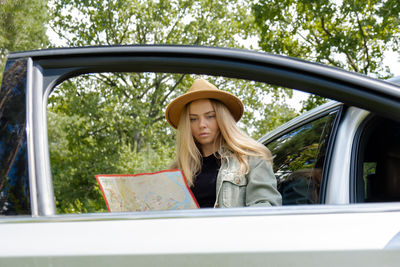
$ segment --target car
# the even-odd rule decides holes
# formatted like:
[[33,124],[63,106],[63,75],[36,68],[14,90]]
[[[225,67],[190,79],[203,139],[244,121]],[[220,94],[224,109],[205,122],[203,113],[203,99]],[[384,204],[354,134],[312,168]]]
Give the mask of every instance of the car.
[[[0,205],[0,266],[7,266],[130,266],[134,265],[207,266],[397,266],[400,259],[400,210],[399,144],[400,94],[399,79],[384,81],[339,69],[288,57],[246,50],[191,46],[139,46],[120,46],[64,48],[14,53],[8,56],[0,93],[1,122],[0,135],[1,156]],[[49,147],[47,114],[47,101],[53,89],[64,81],[83,74],[105,72],[141,72],[199,74],[247,80],[295,89],[326,97],[332,101],[298,117],[262,137],[259,141],[268,147],[275,156],[274,169],[284,206],[271,207],[107,213],[58,214],[56,206]]]
[[380,116],[360,108],[349,106],[339,102],[331,101],[312,110],[285,124],[264,136],[259,140],[271,150],[275,156],[275,173],[277,177],[284,204],[315,204],[319,203],[332,204],[364,203],[373,202],[398,202],[400,198],[400,189],[397,182],[397,178],[400,174],[400,151],[398,143],[400,125],[398,121]]

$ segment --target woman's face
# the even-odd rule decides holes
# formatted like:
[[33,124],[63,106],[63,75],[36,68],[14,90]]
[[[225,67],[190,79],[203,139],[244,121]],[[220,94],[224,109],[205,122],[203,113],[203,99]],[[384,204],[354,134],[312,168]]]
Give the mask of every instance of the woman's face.
[[189,105],[189,113],[191,129],[191,132],[194,138],[201,146],[203,154],[211,154],[215,152],[210,150],[214,150],[214,142],[220,132],[218,124],[216,118],[216,114],[214,109],[209,99],[201,99],[191,102]]

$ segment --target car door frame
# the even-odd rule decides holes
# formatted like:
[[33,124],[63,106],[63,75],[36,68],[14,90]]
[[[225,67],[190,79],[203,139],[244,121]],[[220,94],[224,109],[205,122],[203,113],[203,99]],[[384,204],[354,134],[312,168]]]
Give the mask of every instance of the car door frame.
[[[349,105],[357,105],[388,116],[399,116],[399,87],[363,76],[324,66],[284,57],[233,49],[169,46],[131,46],[64,49],[12,54],[11,59],[26,58],[30,61],[27,90],[29,163],[34,190],[31,197],[37,202],[31,217],[5,216],[0,219],[0,263],[11,265],[83,266],[87,265],[106,266],[112,265],[129,266],[135,264],[143,266],[166,264],[177,266],[213,266],[241,266],[246,265],[263,266],[267,263],[278,266],[320,266],[322,262],[327,266],[375,266],[383,262],[389,266],[397,266],[400,259],[400,238],[398,222],[400,218],[400,203],[345,205],[315,205],[262,208],[214,209],[173,211],[59,215],[55,213],[48,156],[46,113],[47,97],[55,85],[70,77],[93,71],[125,70],[136,71],[172,71],[250,79],[303,90],[341,101]],[[126,66],[117,66],[121,59]],[[127,66],[133,63],[144,66]]]
[[[341,69],[329,67],[292,58],[250,51],[209,47],[171,46],[112,46],[108,47],[93,47],[62,49],[55,49],[11,54],[9,59],[28,58],[27,97],[27,136],[30,173],[32,216],[56,215],[50,168],[47,132],[46,108],[47,98],[53,88],[64,80],[77,75],[91,72],[124,71],[146,72],[147,71],[219,75],[232,78],[238,78],[270,83],[274,85],[289,87],[340,101],[347,104],[369,109],[378,114],[400,118],[399,105],[400,91],[398,86],[354,73],[350,73]],[[340,152],[335,152],[338,157]]]

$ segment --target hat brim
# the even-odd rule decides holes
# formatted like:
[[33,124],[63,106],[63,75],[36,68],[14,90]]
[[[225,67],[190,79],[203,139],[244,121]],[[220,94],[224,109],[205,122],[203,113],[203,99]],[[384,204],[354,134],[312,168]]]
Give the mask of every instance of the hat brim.
[[189,103],[195,100],[204,99],[214,99],[224,103],[231,113],[235,121],[239,121],[243,114],[244,110],[243,104],[239,98],[228,92],[223,91],[219,90],[203,90],[197,91],[190,92],[180,96],[175,99],[168,105],[165,113],[166,119],[170,125],[176,129],[178,126],[181,114],[185,106]]

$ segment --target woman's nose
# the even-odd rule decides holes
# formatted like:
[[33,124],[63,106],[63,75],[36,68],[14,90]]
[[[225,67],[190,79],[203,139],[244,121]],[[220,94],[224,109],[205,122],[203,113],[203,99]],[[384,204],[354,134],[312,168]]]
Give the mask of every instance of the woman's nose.
[[206,122],[205,118],[202,118],[202,116],[199,120],[199,126],[202,128],[206,127]]

